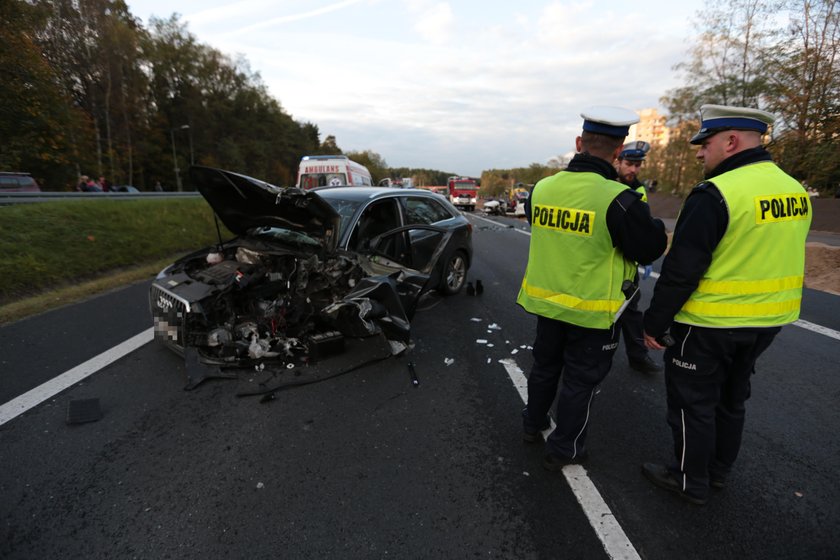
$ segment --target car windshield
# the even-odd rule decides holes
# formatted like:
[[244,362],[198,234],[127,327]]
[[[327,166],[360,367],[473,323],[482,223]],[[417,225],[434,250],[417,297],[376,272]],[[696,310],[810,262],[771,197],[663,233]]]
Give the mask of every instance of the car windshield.
[[332,206],[335,211],[340,215],[340,230],[339,237],[342,238],[345,232],[348,227],[353,216],[361,205],[363,201],[349,200],[338,198],[334,198],[326,196],[321,196],[325,201]]
[[279,241],[285,244],[291,244],[306,247],[320,247],[320,243],[316,240],[301,232],[277,227],[258,227],[248,231],[251,236],[263,239],[269,239],[273,241]]

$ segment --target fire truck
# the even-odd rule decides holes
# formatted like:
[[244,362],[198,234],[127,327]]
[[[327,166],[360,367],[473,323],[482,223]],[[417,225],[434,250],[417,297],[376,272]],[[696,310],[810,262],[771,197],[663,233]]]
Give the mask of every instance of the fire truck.
[[454,206],[472,211],[475,209],[478,189],[478,185],[475,179],[468,177],[449,177],[448,182],[448,193],[450,201]]

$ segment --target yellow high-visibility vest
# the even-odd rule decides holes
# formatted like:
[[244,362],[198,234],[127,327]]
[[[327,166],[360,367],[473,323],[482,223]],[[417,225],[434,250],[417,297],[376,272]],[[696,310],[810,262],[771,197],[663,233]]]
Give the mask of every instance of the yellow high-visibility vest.
[[642,195],[642,201],[643,201],[647,203],[648,202],[648,198],[646,192],[646,190],[643,183],[634,190]]
[[804,276],[805,242],[812,218],[812,210],[809,197],[800,184],[771,162],[760,162],[735,169],[716,177],[711,181],[723,195],[728,211],[729,221],[727,229],[712,256],[712,261],[695,291],[675,317],[676,321],[687,324],[712,327],[767,327],[788,324],[798,319]]
[[542,180],[534,188],[531,200],[531,237],[528,264],[516,302],[529,312],[589,328],[608,328],[614,323],[614,315],[625,299],[621,289],[622,282],[633,277],[635,264],[625,259],[622,252],[614,247],[606,222],[606,214],[609,204],[627,187],[593,172],[562,172]]

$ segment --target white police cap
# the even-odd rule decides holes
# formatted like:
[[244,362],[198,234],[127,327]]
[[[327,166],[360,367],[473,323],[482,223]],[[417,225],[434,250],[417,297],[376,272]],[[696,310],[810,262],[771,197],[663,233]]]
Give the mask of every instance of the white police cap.
[[700,144],[705,139],[724,130],[753,130],[763,134],[767,130],[768,126],[774,124],[775,116],[771,113],[753,108],[705,104],[700,107],[701,130],[689,140],[691,144]]
[[639,117],[632,111],[624,108],[608,106],[594,106],[584,110],[580,116],[584,118],[583,129],[584,131],[616,137],[626,137],[629,131],[629,126],[639,122]]
[[618,159],[624,159],[630,161],[643,161],[651,147],[650,143],[643,141],[633,141],[625,144],[624,145]]

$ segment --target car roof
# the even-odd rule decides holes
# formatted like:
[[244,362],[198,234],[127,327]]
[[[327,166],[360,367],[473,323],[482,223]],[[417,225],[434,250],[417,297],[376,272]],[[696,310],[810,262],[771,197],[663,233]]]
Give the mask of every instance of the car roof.
[[338,186],[334,187],[318,187],[311,190],[324,198],[339,198],[361,202],[365,200],[379,198],[396,195],[407,196],[405,195],[432,196],[440,197],[439,195],[420,189],[408,189],[387,187],[347,186]]

